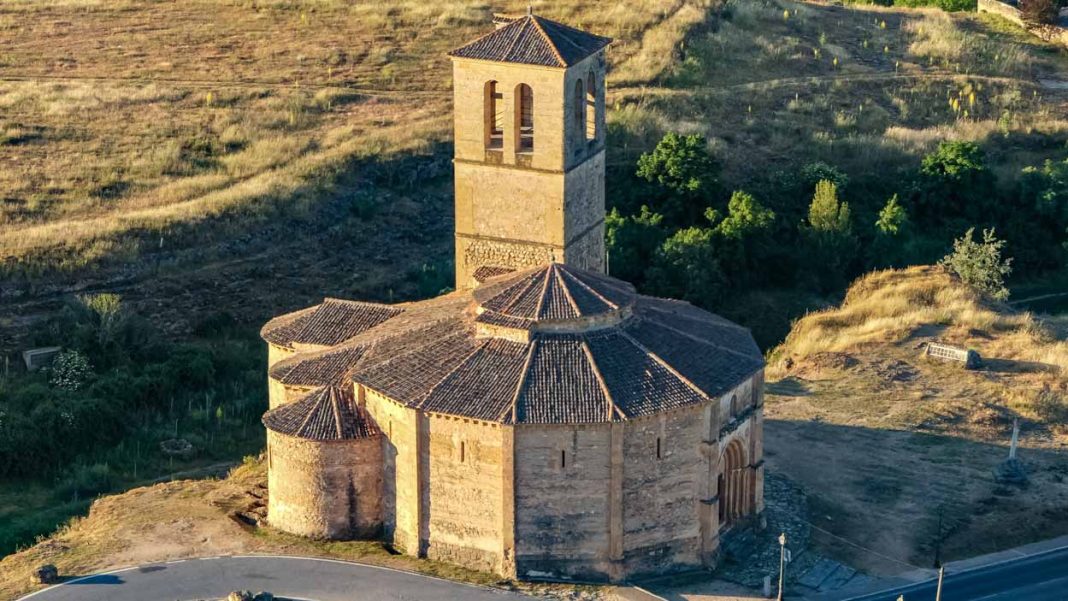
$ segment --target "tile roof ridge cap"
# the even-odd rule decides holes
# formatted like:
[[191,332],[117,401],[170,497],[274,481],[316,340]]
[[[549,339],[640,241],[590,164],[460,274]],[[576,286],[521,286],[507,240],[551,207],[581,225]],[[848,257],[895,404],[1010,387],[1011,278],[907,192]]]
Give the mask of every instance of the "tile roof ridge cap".
[[[311,402],[311,410],[308,411],[299,427],[295,430],[295,434],[299,435],[305,432],[306,427],[321,400],[322,399],[318,399],[318,402]],[[302,398],[294,402],[294,404],[301,401],[311,401],[313,396],[322,392],[330,386],[325,385],[314,389]]]
[[586,340],[583,336],[580,340],[580,345],[597,382],[605,397],[607,404],[607,419],[611,423],[617,415],[623,420],[628,420],[626,415],[614,400],[614,398]]
[[[752,355],[736,350],[695,334],[681,330],[668,324],[655,319],[645,319],[659,327],[669,330],[673,333],[677,334],[698,342],[706,344],[722,351],[746,358],[753,358]],[[763,356],[761,353],[760,360],[763,361]]]
[[543,280],[537,306],[535,308],[533,316],[534,320],[540,319],[548,293],[552,276],[555,272],[555,264],[551,264],[548,268],[542,271]]
[[542,17],[529,14],[525,18],[530,20],[534,25],[557,59],[559,66],[565,67],[569,66],[568,62],[566,61],[554,42],[553,38],[547,33],[541,23]]
[[340,407],[340,403],[342,400],[336,390],[337,386],[331,386],[328,391],[330,401],[331,401],[335,422],[335,428],[339,439],[344,439],[344,435]]
[[[751,329],[734,322],[715,313],[710,312],[687,301],[680,299],[676,299],[665,297],[642,296],[644,298],[659,301],[668,301],[685,305],[694,309],[705,312],[714,317],[718,318],[724,323],[717,323],[716,325],[740,330],[751,334]],[[678,314],[656,306],[647,304],[643,304],[643,308],[661,313],[669,313]],[[679,314],[683,317],[687,316]]]
[[434,384],[420,400],[414,404],[415,407],[421,409],[425,406],[426,402],[430,397],[444,382],[461,368],[486,346],[488,339],[484,339],[476,344],[474,350],[468,354]]
[[511,412],[511,422],[514,426],[517,422],[517,410],[518,400],[526,384],[533,356],[538,344],[538,339],[532,339],[529,346],[516,386],[511,402],[499,416],[497,421],[504,421],[508,413]]
[[564,270],[568,277],[569,277],[587,290],[612,309],[617,311],[621,307],[607,298],[594,288],[585,282],[569,270]]
[[553,274],[564,293],[565,297],[578,318],[584,315],[571,293],[570,289],[565,283],[563,276],[563,273],[567,270],[561,269],[557,269],[555,266],[552,268]]
[[707,393],[671,365],[661,357],[624,330],[620,328],[620,334],[638,349],[643,352],[651,359],[663,367],[686,386],[697,393],[701,397],[709,401],[713,400],[712,396]]

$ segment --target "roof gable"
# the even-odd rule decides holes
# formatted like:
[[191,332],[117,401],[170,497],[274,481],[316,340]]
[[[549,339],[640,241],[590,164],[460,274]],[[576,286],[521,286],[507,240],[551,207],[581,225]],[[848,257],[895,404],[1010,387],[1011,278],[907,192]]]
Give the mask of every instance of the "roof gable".
[[468,44],[450,52],[449,56],[493,61],[556,67],[569,67],[599,51],[610,43],[611,39],[580,30],[539,16],[526,15]]

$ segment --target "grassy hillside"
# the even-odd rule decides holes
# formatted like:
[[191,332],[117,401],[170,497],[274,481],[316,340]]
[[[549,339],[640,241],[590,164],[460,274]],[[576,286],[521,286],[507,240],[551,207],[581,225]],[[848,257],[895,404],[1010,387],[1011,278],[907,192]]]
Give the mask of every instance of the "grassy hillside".
[[[444,52],[489,28],[490,5],[469,1],[377,3],[197,0],[178,3],[20,0],[0,7],[0,238],[1,300],[22,318],[0,324],[8,347],[33,317],[55,308],[57,295],[75,288],[119,288],[179,332],[196,316],[222,310],[241,312],[251,322],[326,294],[383,298],[433,293],[450,279],[450,71]],[[852,176],[849,194],[886,200],[896,168],[912,165],[941,138],[960,137],[990,143],[996,169],[1011,174],[1064,146],[1064,99],[1039,81],[1063,71],[1063,54],[991,18],[935,11],[832,6],[786,0],[645,0],[596,9],[581,3],[544,0],[538,12],[617,38],[610,52],[610,203],[625,205],[642,201],[628,196],[635,159],[668,130],[705,133],[724,168],[724,187],[761,192],[775,187],[792,169],[821,159]],[[967,116],[950,108],[946,97],[973,98]],[[521,12],[525,2],[494,2],[491,10]],[[217,290],[211,303],[183,293],[191,289]]]
[[[807,315],[798,322],[784,343],[772,352],[768,391],[766,440],[769,467],[801,483],[809,494],[817,538],[826,552],[877,572],[899,572],[911,565],[930,567],[940,546],[942,558],[966,557],[1068,532],[1068,487],[1064,448],[1068,441],[1068,333],[1064,321],[1015,312],[1003,305],[987,303],[936,267],[872,273],[853,284],[841,306]],[[1014,416],[1021,418],[1021,456],[1031,473],[1026,490],[996,483],[992,470],[1006,457]],[[986,366],[975,372],[921,358],[923,344],[933,339],[979,350]],[[839,536],[881,555],[845,544]]]

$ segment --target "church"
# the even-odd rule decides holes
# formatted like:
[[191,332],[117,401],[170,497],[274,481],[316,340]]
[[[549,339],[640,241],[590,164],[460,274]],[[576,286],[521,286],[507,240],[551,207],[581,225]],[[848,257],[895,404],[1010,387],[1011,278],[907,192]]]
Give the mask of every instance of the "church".
[[645,296],[605,272],[605,52],[611,40],[530,14],[497,20],[496,29],[450,53],[454,75],[456,291],[429,300],[391,305],[327,298],[320,304],[272,319],[261,331],[269,350],[269,410],[262,419],[267,431],[268,523],[282,531],[322,539],[382,538],[402,553],[449,562],[507,577],[612,581],[715,564],[721,536],[752,521],[763,510],[763,357],[747,329],[684,302]]

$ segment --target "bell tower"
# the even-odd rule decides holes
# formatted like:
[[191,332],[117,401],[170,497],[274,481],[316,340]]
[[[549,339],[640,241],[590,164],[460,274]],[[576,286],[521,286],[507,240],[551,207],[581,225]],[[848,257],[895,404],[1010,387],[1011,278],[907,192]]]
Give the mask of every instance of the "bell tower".
[[521,18],[496,18],[497,30],[451,52],[454,79],[456,288],[470,288],[489,275],[559,261],[588,270],[604,271],[605,165],[605,49],[611,40],[528,13]]

